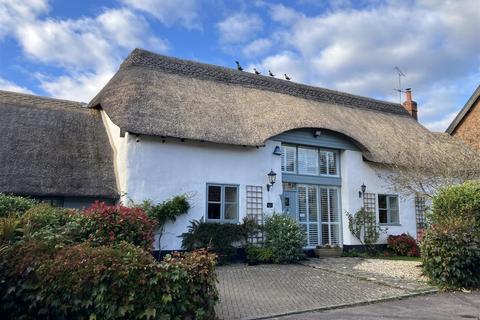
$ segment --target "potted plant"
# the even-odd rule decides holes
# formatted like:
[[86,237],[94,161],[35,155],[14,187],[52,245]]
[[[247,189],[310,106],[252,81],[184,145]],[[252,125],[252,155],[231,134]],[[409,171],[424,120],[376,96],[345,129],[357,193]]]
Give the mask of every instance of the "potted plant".
[[320,246],[316,246],[315,250],[314,250],[316,257],[341,257],[343,250],[341,246],[335,245],[325,244],[327,245]]

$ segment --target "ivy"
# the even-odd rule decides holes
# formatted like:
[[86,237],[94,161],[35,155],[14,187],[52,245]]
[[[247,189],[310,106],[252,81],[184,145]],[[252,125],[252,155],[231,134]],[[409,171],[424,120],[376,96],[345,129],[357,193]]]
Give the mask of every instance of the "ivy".
[[348,223],[348,227],[353,236],[357,238],[367,252],[374,252],[375,249],[374,246],[377,242],[382,232],[386,232],[388,228],[383,228],[376,223],[376,219],[375,215],[366,211],[363,207],[353,215],[347,212]]

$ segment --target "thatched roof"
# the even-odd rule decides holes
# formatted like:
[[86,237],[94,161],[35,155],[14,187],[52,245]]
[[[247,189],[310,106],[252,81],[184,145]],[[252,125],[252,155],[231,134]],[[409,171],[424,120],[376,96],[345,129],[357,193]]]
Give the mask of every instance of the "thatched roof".
[[123,63],[117,73],[88,106],[103,108],[114,123],[124,130],[132,133],[207,141],[219,143],[252,146],[263,145],[267,139],[286,131],[299,128],[323,128],[341,133],[351,138],[364,152],[364,157],[368,160],[381,163],[407,163],[420,154],[442,156],[445,144],[411,117],[401,105],[310,86],[236,70],[163,56],[136,48]]
[[0,91],[0,192],[23,195],[42,196],[54,195],[59,196],[85,196],[114,198],[118,197],[113,166],[113,156],[107,135],[99,111],[85,108],[82,103],[47,98],[4,91]]

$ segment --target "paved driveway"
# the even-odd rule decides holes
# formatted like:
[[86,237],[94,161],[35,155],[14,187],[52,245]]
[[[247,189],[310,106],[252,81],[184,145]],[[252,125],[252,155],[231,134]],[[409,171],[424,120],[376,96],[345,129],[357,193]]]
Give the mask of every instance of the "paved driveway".
[[425,320],[462,320],[475,319],[480,320],[480,290],[472,293],[463,293],[459,292],[447,293],[439,293],[430,295],[413,297],[402,300],[396,300],[374,304],[331,310],[293,315],[277,318],[279,320],[312,320],[316,319],[329,320]]
[[217,313],[220,319],[256,319],[264,317],[272,317],[276,315],[288,314],[361,303],[366,303],[386,299],[410,295],[411,291],[405,288],[399,288],[338,273],[302,265],[263,265],[257,266],[231,265],[218,267],[220,302],[217,307]]

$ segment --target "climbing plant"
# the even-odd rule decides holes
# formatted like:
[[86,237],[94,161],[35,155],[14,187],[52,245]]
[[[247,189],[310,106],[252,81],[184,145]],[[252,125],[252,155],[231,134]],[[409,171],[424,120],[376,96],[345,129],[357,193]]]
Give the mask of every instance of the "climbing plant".
[[378,240],[382,232],[386,232],[388,228],[383,228],[377,224],[375,215],[369,212],[363,207],[353,215],[347,212],[348,223],[348,227],[353,236],[358,239],[364,248],[366,252],[374,252],[374,246]]

